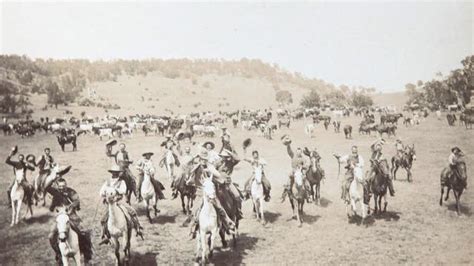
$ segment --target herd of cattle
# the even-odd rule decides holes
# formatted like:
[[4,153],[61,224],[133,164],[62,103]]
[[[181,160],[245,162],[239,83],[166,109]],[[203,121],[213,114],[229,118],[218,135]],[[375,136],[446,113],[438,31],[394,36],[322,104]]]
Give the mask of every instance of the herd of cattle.
[[[65,144],[72,143],[74,150],[77,136],[84,135],[96,135],[102,140],[117,137],[131,137],[136,133],[141,131],[145,136],[152,135],[172,135],[179,141],[187,138],[191,139],[195,136],[214,137],[228,120],[232,121],[233,128],[240,126],[242,130],[253,130],[258,131],[260,135],[268,139],[272,139],[273,132],[283,127],[290,128],[292,121],[306,119],[305,133],[311,137],[317,124],[322,123],[327,131],[331,124],[336,132],[340,132],[341,124],[341,118],[353,115],[364,117],[358,128],[359,134],[368,134],[377,133],[381,135],[385,133],[389,136],[395,136],[399,120],[403,118],[403,123],[406,127],[420,123],[420,119],[426,118],[430,114],[425,110],[412,112],[404,114],[381,109],[377,110],[348,108],[328,110],[316,108],[305,109],[299,108],[292,110],[286,109],[240,110],[229,112],[211,112],[193,113],[186,115],[165,116],[151,115],[133,115],[126,117],[112,116],[108,115],[103,118],[94,118],[84,117],[80,119],[72,116],[65,118],[41,118],[37,121],[31,119],[14,121],[9,121],[5,117],[0,127],[5,135],[17,134],[23,137],[32,137],[38,132],[52,133],[57,135],[59,144],[64,148]],[[459,120],[467,126],[474,124],[474,116],[462,113]],[[352,125],[344,125],[343,129],[346,138],[352,138]],[[454,124],[456,117],[454,113],[448,113],[447,118],[450,125]],[[380,120],[376,122],[375,115],[378,111]],[[437,111],[438,119],[440,115]]]

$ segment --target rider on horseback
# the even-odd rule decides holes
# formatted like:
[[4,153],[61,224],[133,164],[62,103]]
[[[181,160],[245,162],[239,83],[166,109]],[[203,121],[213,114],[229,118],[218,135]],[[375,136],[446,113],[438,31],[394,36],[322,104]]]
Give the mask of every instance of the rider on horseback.
[[136,167],[139,173],[138,178],[138,182],[136,194],[138,195],[138,200],[141,201],[143,200],[141,194],[141,186],[143,182],[145,173],[147,172],[151,175],[150,179],[155,191],[158,195],[158,199],[165,199],[165,197],[162,191],[163,190],[165,189],[163,185],[163,184],[154,178],[155,170],[151,157],[155,153],[149,152],[147,152],[142,154],[143,158],[138,161]]
[[[371,168],[368,175],[368,182],[371,183],[371,182],[375,177],[376,171],[375,167],[380,161],[385,160],[383,157],[382,149],[384,144],[385,144],[385,140],[383,139],[379,139],[375,141],[374,141],[370,147],[371,147],[372,154],[371,159]],[[387,183],[389,190],[390,195],[394,197],[395,193],[393,186],[393,183],[390,177],[390,175],[387,175]]]
[[323,180],[325,177],[325,173],[324,169],[322,169],[319,163],[320,159],[321,161],[321,157],[315,148],[313,151],[310,151],[306,146],[303,151],[303,154],[309,157],[310,163],[311,166],[313,159],[316,164],[317,169],[321,172],[322,178]]
[[181,155],[180,159],[182,163],[181,168],[181,175],[178,175],[178,177],[172,181],[171,188],[172,186],[172,199],[175,199],[178,195],[178,187],[180,183],[181,183],[183,179],[186,181],[193,167],[193,162],[196,157],[191,154],[191,148],[189,147],[185,147],[184,152],[184,156],[179,148],[178,152],[179,151]]
[[405,153],[405,147],[401,139],[397,137],[395,147],[396,147],[397,155],[399,158],[403,158],[403,156]]
[[[451,149],[451,153],[448,158],[448,160],[450,172],[449,176],[452,176],[453,171],[456,171],[456,164],[461,161],[463,160],[464,153],[460,150],[460,148],[456,146]],[[467,187],[467,180],[463,180],[464,182],[465,190]]]
[[[79,245],[82,253],[83,253],[85,262],[87,265],[92,256],[92,245],[90,231],[86,230],[81,223],[82,221],[76,212],[80,210],[80,200],[77,193],[74,189],[67,187],[66,179],[60,178],[57,181],[57,187],[49,186],[45,191],[51,194],[53,198],[50,210],[52,212],[59,207],[66,207],[71,227],[79,236]],[[58,244],[58,230],[56,224],[53,222],[49,235],[50,244],[56,255],[56,261],[61,261],[61,253]]]
[[[198,155],[199,159],[199,164],[195,166],[191,173],[191,178],[187,181],[190,183],[195,182],[207,176],[211,176],[214,182],[222,185],[226,183],[226,180],[222,176],[209,161],[209,156],[207,151],[203,151]],[[220,220],[224,228],[228,233],[234,230],[235,225],[233,221],[229,218],[226,212],[222,206],[219,200],[213,199],[211,202],[215,208]],[[194,215],[194,222],[191,228],[191,237],[193,240],[196,236],[196,233],[199,227],[199,219],[198,219],[202,204],[197,206]]]
[[354,177],[355,173],[362,173],[362,171],[354,171],[355,168],[359,168],[362,169],[364,165],[364,161],[361,155],[358,154],[358,148],[354,145],[352,148],[352,153],[349,155],[341,156],[337,154],[333,154],[340,163],[346,163],[345,167],[347,170],[344,178],[341,185],[342,190],[341,191],[341,199],[346,202],[350,202],[349,191],[350,185],[354,178],[355,177],[360,178],[362,177],[355,176]]
[[172,135],[170,134],[168,134],[165,136],[166,140],[162,142],[160,146],[163,147],[165,147],[165,151],[166,150],[159,162],[160,167],[162,167],[165,163],[167,151],[171,151],[172,154],[174,158],[176,166],[180,167],[180,161],[179,163],[178,157],[174,151],[174,147],[178,147],[179,149],[179,144],[176,143],[172,137]]
[[119,151],[112,153],[112,148],[116,141],[110,141],[106,146],[106,155],[109,157],[114,158],[115,164],[118,165],[121,171],[121,178],[125,181],[127,185],[132,186],[129,188],[133,191],[136,191],[136,186],[135,179],[129,168],[129,165],[134,162],[129,159],[128,151],[127,153],[126,148],[126,147],[124,143],[119,144]]
[[[123,170],[119,166],[113,165],[109,171],[113,175],[103,185],[100,191],[100,195],[103,199],[103,202],[105,202],[106,193],[106,189],[110,187],[114,188],[117,191],[118,201],[125,195],[127,190],[127,186],[124,180],[120,179],[121,174],[122,176]],[[127,217],[131,220],[132,224],[136,231],[137,236],[143,237],[142,230],[136,211],[128,204],[118,203],[119,206]],[[103,215],[101,221],[103,231],[102,232],[102,242],[99,244],[104,244],[109,243],[110,235],[107,228],[108,213],[107,209]]]
[[[294,182],[294,175],[295,171],[302,171],[304,178],[304,185],[307,191],[310,191],[311,188],[309,183],[304,174],[307,167],[309,163],[305,157],[303,157],[303,152],[301,148],[297,148],[295,154],[291,147],[291,140],[288,135],[284,135],[282,138],[284,144],[287,148],[287,152],[291,159],[291,163],[292,169],[291,173],[289,174],[289,178],[287,182],[284,186],[284,190],[282,194],[282,202],[285,200],[286,196],[291,194],[291,190]],[[308,198],[308,202],[312,202],[311,198]]]
[[[254,167],[261,167],[262,171],[262,183],[265,197],[265,201],[269,201],[271,197],[270,196],[271,185],[264,172],[264,167],[267,163],[264,159],[259,157],[259,153],[256,150],[252,152],[252,158],[246,158],[243,160],[249,163]],[[251,184],[255,174],[253,171],[252,174],[247,180],[244,185],[245,197],[247,200],[250,196],[251,188]]]
[[[11,157],[15,155],[18,151],[17,146],[15,146],[10,153],[5,162],[7,164],[13,167],[13,172],[16,177],[17,173],[21,171],[21,173],[25,178],[24,178],[22,183],[20,184],[27,193],[32,193],[32,189],[31,185],[29,185],[26,179],[26,175],[27,170],[33,171],[35,170],[34,163],[35,162],[31,162],[27,159],[25,162],[25,158],[23,154],[19,154],[18,157],[18,161],[13,161],[12,162]],[[10,194],[12,189],[15,182],[15,178],[8,188],[7,192],[9,205],[7,206],[11,209],[11,198]]]

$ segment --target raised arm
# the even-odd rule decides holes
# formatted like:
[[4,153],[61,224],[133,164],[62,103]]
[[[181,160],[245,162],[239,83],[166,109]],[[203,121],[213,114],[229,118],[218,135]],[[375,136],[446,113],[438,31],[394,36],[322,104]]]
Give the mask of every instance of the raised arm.
[[287,152],[291,159],[292,158],[294,157],[294,153],[291,147],[291,144],[287,144],[289,145],[286,145],[287,149]]

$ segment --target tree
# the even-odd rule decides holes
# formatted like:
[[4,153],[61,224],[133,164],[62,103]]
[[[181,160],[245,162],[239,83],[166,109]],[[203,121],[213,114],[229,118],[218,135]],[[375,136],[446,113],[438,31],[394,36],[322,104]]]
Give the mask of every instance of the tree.
[[341,90],[333,90],[326,95],[326,99],[328,103],[337,107],[341,107],[345,106],[347,102],[347,98],[343,91]]
[[309,93],[304,96],[303,97],[300,103],[300,105],[306,108],[308,108],[319,107],[321,102],[320,96],[319,95],[316,90],[312,89]]
[[282,104],[289,104],[293,103],[292,94],[287,90],[279,90],[278,92],[277,90],[275,97],[276,97],[276,101]]
[[369,107],[373,105],[373,99],[367,94],[363,92],[355,91],[353,91],[351,97],[351,102],[354,107],[359,108],[365,107]]
[[46,86],[46,88],[48,103],[51,104],[55,105],[56,109],[57,109],[58,104],[63,104],[65,103],[64,96],[62,92],[59,88],[56,82],[52,82],[50,81]]

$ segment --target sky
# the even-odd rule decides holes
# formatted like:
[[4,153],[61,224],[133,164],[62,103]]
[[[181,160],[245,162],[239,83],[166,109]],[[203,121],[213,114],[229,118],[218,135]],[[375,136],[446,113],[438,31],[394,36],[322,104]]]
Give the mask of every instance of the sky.
[[374,87],[381,91],[402,91],[405,84],[419,80],[432,80],[437,72],[448,74],[451,70],[461,67],[460,61],[467,56],[474,54],[473,23],[473,2],[367,2],[150,2],[115,2],[111,1],[99,2],[90,1],[82,2],[12,2],[0,0],[0,53],[25,55],[35,58],[139,59],[152,57],[157,58],[222,58],[226,59],[257,58],[269,63],[275,63],[292,72],[299,72],[310,78],[319,78],[337,85]]

